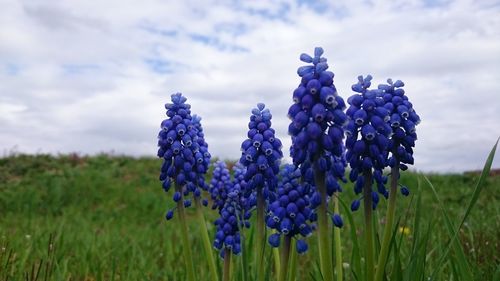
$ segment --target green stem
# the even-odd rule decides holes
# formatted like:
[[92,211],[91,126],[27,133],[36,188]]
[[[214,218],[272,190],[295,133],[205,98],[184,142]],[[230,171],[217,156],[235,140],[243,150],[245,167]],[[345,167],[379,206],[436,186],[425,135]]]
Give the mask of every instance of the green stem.
[[291,241],[291,237],[285,234],[284,238],[283,249],[282,247],[280,262],[281,260],[280,271],[280,272],[278,276],[278,281],[283,281],[287,280],[287,272],[289,260],[290,249]]
[[212,281],[219,281],[218,277],[216,265],[215,260],[213,254],[212,247],[205,219],[202,210],[202,206],[200,202],[200,198],[198,196],[195,200],[195,205],[198,223],[201,227],[201,234],[203,241],[205,252],[207,258]]
[[288,272],[288,280],[291,281],[295,281],[296,276],[297,272],[297,252],[295,248],[296,248],[296,240],[292,241],[291,250],[290,248],[291,253],[290,262],[290,266]]
[[275,269],[276,274],[278,274],[280,271],[280,255],[279,248],[275,248],[273,247],[272,249],[273,253]]
[[248,277],[248,269],[247,271],[248,266],[247,257],[247,250],[246,252],[247,247],[245,246],[246,244],[245,237],[244,235],[240,235],[240,240],[242,251],[240,262],[240,266],[242,270],[242,281],[246,281],[249,280]]
[[231,270],[231,252],[230,250],[226,248],[224,251],[224,262],[223,277],[223,281],[228,281],[230,280]]
[[374,273],[374,248],[373,235],[372,212],[372,174],[371,170],[364,172],[364,176],[365,184],[363,189],[364,205],[365,227],[366,251],[366,258],[365,256],[366,264],[366,281],[373,281]]
[[393,225],[394,221],[396,200],[397,194],[397,190],[399,175],[399,165],[395,165],[391,170],[391,185],[389,195],[389,201],[387,209],[386,220],[386,224],[384,228],[383,240],[382,241],[381,250],[376,270],[375,281],[381,281],[383,276],[384,271],[388,256],[389,251]]
[[318,208],[318,243],[320,259],[320,267],[323,278],[324,281],[333,281],[333,276],[332,263],[331,250],[328,219],[327,200],[326,188],[325,183],[325,173],[320,171],[318,165],[318,161],[314,161],[314,174],[315,182],[316,186],[319,191],[321,198],[321,203]]
[[256,256],[257,278],[258,281],[264,281],[265,278],[264,273],[264,261],[263,263],[265,241],[266,239],[265,235],[264,208],[265,203],[262,192],[262,188],[258,188],[257,193],[257,219],[256,226],[257,230],[255,243],[256,249]]
[[[181,227],[182,236],[183,250],[185,262],[187,273],[187,281],[195,281],[195,274],[193,261],[190,247],[186,217],[183,199],[182,195],[180,200],[177,203],[177,211],[179,215],[179,219]],[[176,191],[178,191],[182,194],[182,188],[176,184]]]
[[[343,267],[342,254],[341,241],[340,232],[340,228],[336,227],[334,227],[334,240],[335,246],[336,268],[336,280],[338,281],[342,281],[343,279]],[[339,208],[339,204],[338,193],[335,193],[333,197],[334,211],[337,215],[338,214],[340,213]]]

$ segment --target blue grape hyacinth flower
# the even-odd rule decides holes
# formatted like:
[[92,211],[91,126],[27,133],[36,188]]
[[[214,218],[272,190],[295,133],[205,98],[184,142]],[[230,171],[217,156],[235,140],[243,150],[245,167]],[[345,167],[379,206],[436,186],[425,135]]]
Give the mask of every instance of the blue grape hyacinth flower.
[[245,178],[246,171],[246,167],[241,164],[240,162],[236,162],[233,166],[232,168],[233,174],[233,185],[237,185],[240,190],[245,190],[247,185]]
[[216,249],[220,251],[220,255],[223,259],[224,255],[225,249],[229,249],[233,254],[237,255],[241,253],[241,229],[250,226],[249,221],[248,223],[249,214],[246,202],[241,192],[239,185],[226,185],[227,189],[225,192],[227,195],[223,205],[220,209],[219,212],[220,217],[215,221],[216,229],[215,239],[213,244]]
[[[271,201],[268,207],[268,212],[266,222],[268,227],[277,231],[269,237],[268,241],[271,246],[278,247],[280,243],[280,236],[296,237],[298,235],[305,237],[311,236],[312,228],[310,224],[314,219],[313,211],[310,206],[309,193],[310,195],[310,185],[304,185],[300,183],[301,175],[300,171],[293,165],[285,165],[281,173],[281,178],[273,201]],[[298,253],[304,253],[307,249],[306,241],[298,240],[296,249]]]
[[[196,156],[200,151],[198,129],[194,126],[191,114],[190,105],[186,103],[187,99],[180,93],[176,93],[171,96],[172,103],[165,104],[167,118],[161,122],[161,129],[158,135],[158,157],[163,158],[163,162],[159,178],[162,182],[163,189],[168,192],[172,185],[175,185],[175,192],[172,199],[176,202],[183,200],[184,206],[189,207],[191,203],[190,199],[182,199],[192,193],[196,198],[202,194],[197,182],[200,173],[204,173],[206,169],[198,169]],[[166,218],[170,220],[173,216],[173,209],[167,212]]]
[[298,67],[297,74],[302,78],[300,83],[293,93],[293,104],[288,111],[288,116],[291,122],[288,128],[288,132],[292,139],[292,145],[289,151],[294,164],[300,168],[304,181],[309,183],[315,187],[316,191],[311,198],[311,206],[316,209],[318,224],[318,250],[320,258],[322,276],[334,276],[331,267],[332,262],[331,253],[327,250],[330,243],[328,219],[328,206],[329,198],[337,191],[341,191],[336,186],[340,178],[329,172],[333,167],[340,167],[342,172],[335,175],[343,174],[345,165],[344,157],[345,149],[343,142],[344,136],[344,126],[348,119],[344,111],[346,107],[344,100],[338,95],[337,90],[333,82],[334,73],[328,69],[327,59],[323,57],[323,48],[315,47],[314,56],[302,54],[299,59],[309,65]]
[[[289,109],[288,116],[291,120],[288,131],[292,138],[292,146],[290,151],[294,164],[299,166],[305,182],[315,186],[315,175],[321,174],[321,181],[324,181],[326,196],[331,197],[336,192],[341,192],[339,181],[347,182],[344,175],[346,166],[345,155],[345,148],[343,143],[344,135],[343,125],[348,121],[347,116],[344,112],[345,102],[337,93],[333,80],[334,74],[328,70],[327,58],[322,57],[323,49],[318,47],[314,53],[314,58],[304,53],[300,57],[301,61],[312,64],[298,68],[297,74],[302,78],[300,84],[293,94],[294,103]],[[313,189],[311,204],[315,210],[321,203],[320,190]]]
[[[246,169],[247,168],[240,163],[241,162],[237,162],[233,165],[232,169],[233,173],[233,182],[232,180],[233,187],[241,191],[243,191],[247,190],[247,182],[245,179]],[[256,205],[256,195],[253,191],[248,198],[242,195],[242,200],[244,201],[244,205],[247,211],[248,210],[252,210]],[[247,215],[250,216],[246,219],[249,219],[251,214],[249,211]]]
[[400,80],[393,82],[392,79],[388,79],[386,84],[382,84],[377,87],[382,91],[382,96],[385,102],[385,106],[389,111],[389,123],[392,129],[393,133],[390,137],[389,148],[391,155],[389,158],[389,166],[394,167],[397,163],[401,170],[406,170],[408,165],[414,164],[413,153],[413,149],[417,140],[416,127],[420,122],[420,118],[413,108],[412,104],[407,97],[403,88],[404,83]]
[[[298,166],[306,162],[313,162],[324,156],[328,153],[336,157],[343,157],[344,148],[343,143],[344,133],[343,126],[347,121],[347,117],[344,111],[346,106],[344,101],[337,93],[336,87],[333,83],[334,73],[328,70],[327,58],[322,57],[323,49],[317,46],[314,52],[314,58],[304,53],[300,57],[301,61],[313,64],[300,67],[297,72],[301,79],[299,86],[293,91],[293,98],[294,104],[288,109],[288,116],[291,121],[287,132],[292,136],[291,154],[294,164]],[[323,161],[330,161],[331,157],[326,157]]]
[[271,126],[272,115],[263,103],[259,103],[252,111],[248,125],[249,130],[247,134],[247,138],[241,145],[242,154],[239,162],[246,167],[245,177],[246,187],[243,193],[243,197],[247,200],[247,204],[252,205],[255,201],[256,211],[256,233],[254,246],[256,254],[255,259],[258,280],[264,280],[264,264],[263,247],[265,243],[265,209],[269,199],[270,194],[274,191],[277,185],[277,177],[280,167],[280,161],[283,156],[281,149],[282,145],[281,141],[275,136],[275,131]]
[[246,183],[245,197],[249,198],[252,192],[260,191],[266,199],[270,191],[274,190],[277,184],[277,179],[276,175],[279,173],[280,165],[280,161],[283,156],[281,149],[282,145],[281,141],[275,136],[275,131],[271,126],[271,122],[272,116],[270,112],[263,103],[259,103],[252,111],[249,124],[248,138],[241,144],[242,155],[239,162],[246,167],[245,179]]
[[224,161],[218,161],[214,164],[214,168],[212,174],[212,178],[210,182],[209,190],[213,204],[211,209],[216,209],[220,210],[224,205],[227,199],[228,192],[231,190],[232,186],[231,178],[230,177],[230,173]]
[[384,268],[389,254],[391,241],[391,233],[394,224],[396,209],[397,188],[400,187],[400,192],[405,196],[409,196],[409,189],[399,183],[400,174],[400,170],[405,170],[414,163],[413,154],[413,149],[417,138],[416,131],[416,127],[420,122],[420,118],[415,111],[411,102],[410,102],[403,89],[404,83],[400,80],[393,82],[392,79],[388,79],[386,84],[379,85],[380,97],[383,101],[384,107],[388,112],[388,116],[384,121],[391,127],[392,133],[389,137],[387,148],[389,155],[388,164],[391,168],[391,173],[390,190],[386,218],[386,224],[380,250],[379,258],[375,273],[375,280],[382,280],[384,275]]
[[[373,90],[369,89],[371,85],[372,76],[368,75],[367,77],[358,76],[358,82],[352,86],[352,90],[358,93],[351,96],[348,100],[350,106],[346,112],[349,118],[345,131],[347,136],[346,143],[347,152],[346,159],[351,167],[351,171],[349,177],[351,181],[355,183],[354,187],[354,191],[358,194],[362,192],[365,185],[370,181],[369,186],[376,182],[378,193],[371,190],[371,194],[365,196],[371,196],[373,209],[375,209],[379,201],[379,193],[387,198],[388,192],[385,186],[387,182],[387,177],[383,175],[383,170],[388,164],[388,160],[390,140],[389,139],[393,132],[389,122],[391,117],[381,90],[377,89]],[[352,211],[359,209],[359,202],[355,200],[351,206]]]
[[198,150],[195,154],[196,166],[196,171],[197,175],[196,184],[204,190],[207,190],[208,188],[205,181],[205,176],[208,171],[209,165],[210,165],[211,155],[208,149],[208,145],[205,140],[204,135],[203,128],[201,124],[201,117],[195,114],[192,117],[192,125],[197,131],[197,138],[196,140],[198,144]]

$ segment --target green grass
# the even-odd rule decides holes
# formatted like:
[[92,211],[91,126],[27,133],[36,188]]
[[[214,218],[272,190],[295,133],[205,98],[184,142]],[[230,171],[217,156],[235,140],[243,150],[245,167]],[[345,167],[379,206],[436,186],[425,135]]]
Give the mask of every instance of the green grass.
[[[93,157],[67,155],[56,157],[44,155],[34,156],[18,155],[0,159],[0,280],[34,280],[40,266],[38,280],[59,280],[184,280],[185,276],[179,236],[180,232],[175,220],[166,223],[164,216],[167,209],[173,207],[170,194],[164,194],[157,177],[161,160],[102,155]],[[410,270],[422,271],[426,277],[436,272],[437,280],[450,280],[449,276],[458,275],[465,268],[457,268],[461,260],[461,248],[474,281],[500,279],[500,176],[488,177],[476,204],[457,236],[458,245],[453,244],[447,257],[437,271],[435,266],[451,240],[450,232],[440,206],[423,175],[404,172],[400,182],[410,187],[412,194],[409,198],[398,197],[396,221],[411,228],[408,236],[396,230],[387,269],[392,276],[411,276]],[[453,228],[459,226],[480,174],[429,175],[425,175],[433,185]],[[356,280],[352,270],[364,266],[351,262],[353,242],[359,243],[360,253],[363,257],[363,230],[351,228],[350,221],[343,210],[345,225],[341,233],[345,260],[350,266],[345,272],[346,280]],[[313,280],[318,277],[317,250],[315,235],[309,239],[309,253],[297,257],[297,280]],[[190,226],[195,265],[199,280],[208,280],[209,270],[204,258],[201,237],[195,233],[198,229],[193,208],[188,210],[188,217],[193,222]],[[376,225],[378,233],[383,229],[383,218],[385,214],[385,203],[383,199],[374,217],[380,219]],[[349,205],[354,196],[350,185],[345,185],[342,201]],[[234,260],[236,272],[233,276],[254,275],[252,271],[242,274],[239,258]],[[363,212],[352,213],[352,222],[360,227]],[[216,213],[208,209],[204,212],[208,220],[215,219]],[[218,267],[222,267],[222,259],[217,259]],[[253,260],[252,255],[244,257],[249,261]],[[213,226],[208,225],[213,238]],[[48,243],[52,234],[54,242]],[[413,196],[421,192],[421,197]]]

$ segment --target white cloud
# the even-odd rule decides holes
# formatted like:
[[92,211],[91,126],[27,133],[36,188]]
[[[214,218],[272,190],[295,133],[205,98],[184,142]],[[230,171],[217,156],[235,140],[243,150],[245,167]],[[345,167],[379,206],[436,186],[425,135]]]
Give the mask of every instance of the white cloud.
[[337,1],[332,5],[327,2],[291,1],[142,1],[139,6],[133,1],[108,0],[97,3],[85,1],[2,1],[0,15],[0,134],[2,151],[14,147],[23,152],[71,152],[94,153],[106,151],[136,155],[154,155],[157,130],[164,113],[163,105],[173,92],[184,92],[192,106],[193,112],[201,115],[212,154],[224,158],[238,158],[240,141],[245,137],[250,110],[258,102],[265,102],[272,112],[274,123],[287,155],[290,142],[286,132],[288,122],[286,115],[293,89],[300,82],[295,72],[302,63],[297,58],[301,52],[311,52],[315,46],[322,46],[336,75],[336,86],[346,99],[358,75],[371,73],[379,84],[389,77],[405,80],[407,92],[423,120],[418,129],[419,137],[415,154],[417,168],[421,170],[456,171],[480,168],[492,144],[500,134],[500,99],[496,98],[496,83],[500,74],[500,7],[493,2],[451,1]]

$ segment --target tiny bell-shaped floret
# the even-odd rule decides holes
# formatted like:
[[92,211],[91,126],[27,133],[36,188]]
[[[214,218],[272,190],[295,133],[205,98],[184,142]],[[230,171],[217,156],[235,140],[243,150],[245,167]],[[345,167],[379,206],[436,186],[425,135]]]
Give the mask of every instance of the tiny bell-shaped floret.
[[408,188],[405,186],[401,186],[400,190],[402,195],[407,196],[408,196],[410,192]]
[[351,204],[351,210],[354,211],[358,210],[360,206],[360,200],[354,200]]
[[300,239],[296,241],[296,250],[299,254],[303,254],[303,253],[307,252],[308,248],[308,246],[306,242],[304,240]]
[[169,210],[166,215],[166,220],[169,220],[173,218],[174,212],[173,210]]
[[280,243],[280,235],[278,233],[274,233],[269,236],[268,241],[271,246],[276,248],[279,247]]
[[338,214],[333,214],[332,217],[332,221],[335,226],[339,228],[342,228],[343,226],[343,221],[340,215]]

